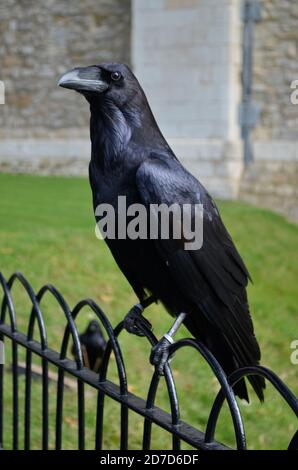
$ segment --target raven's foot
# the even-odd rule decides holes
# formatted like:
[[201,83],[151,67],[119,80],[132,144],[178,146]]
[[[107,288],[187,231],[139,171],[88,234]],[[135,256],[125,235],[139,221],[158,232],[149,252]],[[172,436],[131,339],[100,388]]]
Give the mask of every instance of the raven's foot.
[[166,364],[169,361],[170,357],[169,347],[175,341],[167,334],[162,337],[162,339],[152,348],[150,358],[150,363],[155,366],[156,369],[159,375],[164,375],[164,368]]
[[152,326],[150,322],[142,315],[143,310],[144,310],[141,304],[138,304],[133,306],[124,319],[124,328],[130,333],[134,334],[138,336],[145,336],[144,329],[152,330]]

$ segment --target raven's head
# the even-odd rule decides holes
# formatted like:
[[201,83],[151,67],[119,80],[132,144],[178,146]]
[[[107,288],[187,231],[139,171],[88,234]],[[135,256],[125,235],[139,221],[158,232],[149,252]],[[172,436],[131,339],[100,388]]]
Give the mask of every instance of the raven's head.
[[85,334],[89,334],[100,333],[102,337],[102,332],[99,324],[97,320],[91,320],[86,329]]
[[121,64],[111,63],[113,64],[103,63],[102,64],[83,67],[75,68],[65,73],[59,80],[58,85],[62,87],[74,90],[84,95],[91,104],[95,102],[102,102],[108,100],[118,107],[121,108],[131,101],[135,95],[141,93],[141,88],[136,78],[127,65]]
[[[111,155],[119,155],[132,136],[136,143],[138,138],[144,143],[147,138],[148,144],[153,141],[160,141],[160,132],[156,123],[145,95],[138,81],[127,65],[114,63],[110,64],[103,63],[98,65],[76,68],[64,74],[60,79],[58,84],[62,87],[74,90],[85,96],[90,105],[91,115],[90,128],[92,145],[92,156],[97,156],[99,146],[112,162]],[[144,136],[143,129],[147,129]]]

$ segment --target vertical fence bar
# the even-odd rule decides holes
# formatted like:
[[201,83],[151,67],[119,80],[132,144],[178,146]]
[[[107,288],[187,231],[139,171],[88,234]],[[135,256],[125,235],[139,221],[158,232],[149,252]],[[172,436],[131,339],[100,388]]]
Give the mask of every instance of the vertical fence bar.
[[[3,423],[4,415],[3,417],[4,405],[3,401],[4,399],[4,395],[3,391],[4,387],[4,364],[0,363],[0,450],[4,448],[3,435]],[[4,344],[4,338],[2,334],[0,334],[0,342],[1,340]]]
[[13,450],[18,450],[18,443],[19,421],[19,411],[18,390],[18,376],[19,378],[18,369],[18,349],[17,344],[12,339],[12,370],[13,392]]
[[[179,423],[180,415],[178,398],[172,373],[169,365],[165,363],[165,377],[171,409],[171,413],[172,423],[176,427]],[[156,370],[155,371],[152,377],[147,397],[146,408],[149,410],[153,408],[160,380],[160,377]],[[145,418],[144,422],[143,435],[143,450],[150,450],[151,445],[152,423],[149,418]],[[172,433],[172,450],[180,450],[180,438]]]
[[[169,395],[171,409],[172,423],[175,427],[179,424],[180,415],[178,398],[176,392],[174,380],[170,368],[168,364],[166,364],[165,367],[166,368],[165,373],[165,378]],[[180,438],[176,435],[172,433],[172,446],[173,450],[180,450],[181,446],[181,442]]]
[[25,404],[24,427],[24,450],[30,450],[30,438],[31,416],[31,390],[32,368],[32,352],[29,350],[27,350],[26,355],[26,361],[25,384]]
[[85,409],[84,388],[84,383],[79,378],[77,382],[78,398],[78,446],[79,450],[84,450],[85,446]]
[[[95,447],[96,450],[102,450],[103,432],[104,410],[105,397],[104,393],[100,392],[98,394],[97,405],[96,424]],[[128,450],[128,410],[127,406],[121,404],[120,419],[121,422],[120,427],[120,450]]]
[[[11,295],[9,283],[7,283],[4,277],[0,271],[0,285],[2,288],[4,296],[3,297],[1,306],[0,323],[5,323],[6,312],[8,312],[10,323],[11,328],[14,333],[16,330],[16,322],[15,311]],[[4,405],[4,367],[5,357],[3,357],[3,364],[0,364],[0,449],[4,447],[3,439]],[[14,408],[13,423],[13,428],[15,427],[16,421],[18,417],[18,413],[15,412],[15,399],[18,395],[17,384],[13,377],[13,404]],[[13,371],[13,375],[15,375],[15,364],[17,364],[17,345],[14,345],[14,341],[12,340]],[[13,447],[18,446],[18,440],[17,431],[13,430]],[[0,333],[0,341],[2,341],[4,347],[4,335]],[[3,349],[3,354],[5,353]],[[18,428],[18,424],[16,427]]]
[[[103,382],[106,380],[107,372],[112,350],[114,352],[117,364],[120,383],[120,391],[121,395],[127,395],[127,380],[122,355],[118,345],[116,342],[119,334],[123,328],[123,323],[121,322],[113,331],[110,324],[105,325],[107,332],[110,328],[110,337],[105,350],[104,356],[102,360],[99,376],[99,382]],[[95,442],[95,450],[102,450],[103,432],[104,408],[105,394],[99,391],[97,399],[96,429]],[[126,406],[121,405],[120,420],[121,420],[120,441],[120,450],[126,450],[128,446],[128,410]],[[99,310],[100,316],[103,314]],[[112,346],[112,342],[114,342],[114,347]]]
[[125,405],[121,405],[121,418],[120,416],[121,422],[121,426],[120,445],[120,450],[127,450],[128,446],[128,409]]
[[[154,405],[155,399],[159,382],[160,378],[159,374],[155,371],[152,378],[149,389],[147,398],[146,407],[149,411]],[[143,450],[150,450],[151,444],[152,423],[149,419],[145,418],[144,422],[143,439],[143,444],[142,446]]]
[[60,368],[58,372],[57,393],[56,418],[55,429],[55,449],[57,450],[61,450],[62,446],[62,422],[63,410],[64,388],[64,370]]
[[103,392],[99,391],[98,393],[97,402],[96,424],[95,448],[96,451],[102,450],[103,430],[103,424],[104,406],[105,396]]
[[49,419],[48,415],[49,411],[49,400],[48,389],[49,385],[48,380],[48,363],[47,359],[42,359],[42,414],[43,418],[42,427],[42,446],[43,450],[48,450],[49,430]]

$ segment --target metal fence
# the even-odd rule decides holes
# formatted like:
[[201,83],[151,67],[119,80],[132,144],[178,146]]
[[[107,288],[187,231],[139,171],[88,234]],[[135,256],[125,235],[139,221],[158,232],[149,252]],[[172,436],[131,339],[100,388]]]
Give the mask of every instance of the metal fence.
[[[0,341],[11,341],[12,366],[12,403],[7,405],[12,407],[12,430],[11,447],[16,450],[20,447],[27,449],[31,447],[32,382],[32,359],[37,356],[41,359],[42,414],[41,419],[42,448],[46,450],[49,446],[49,366],[57,368],[57,382],[55,396],[55,449],[62,449],[65,380],[69,373],[75,379],[77,400],[77,448],[81,450],[85,449],[85,385],[92,387],[97,393],[95,436],[94,449],[101,450],[103,445],[103,429],[105,397],[109,397],[120,404],[120,420],[119,433],[121,450],[128,449],[129,423],[129,413],[135,413],[144,418],[143,429],[143,450],[151,449],[151,433],[153,423],[170,433],[172,437],[172,449],[180,450],[181,440],[200,450],[229,449],[214,439],[218,418],[225,400],[227,401],[234,429],[237,449],[246,449],[245,428],[232,387],[240,378],[254,374],[263,376],[270,382],[294,413],[298,417],[298,400],[277,375],[263,367],[248,367],[237,370],[228,378],[215,358],[203,344],[193,339],[182,339],[171,345],[171,353],[177,352],[185,348],[193,348],[208,363],[219,383],[221,388],[211,408],[205,432],[199,430],[180,420],[179,405],[173,376],[169,363],[165,368],[165,380],[171,412],[168,413],[155,406],[155,400],[161,377],[155,372],[153,373],[146,401],[129,392],[124,361],[118,341],[118,337],[123,329],[122,323],[113,329],[107,317],[96,303],[89,299],[81,301],[71,310],[65,300],[53,285],[45,285],[36,294],[22,273],[15,273],[7,280],[0,274],[0,282],[3,293],[0,322]],[[94,372],[84,367],[83,355],[78,332],[75,322],[78,316],[86,306],[92,310],[100,322],[108,340],[99,373]],[[59,353],[48,347],[47,334],[40,303],[45,295],[51,295],[55,300],[60,311],[65,317],[65,328]],[[32,305],[26,335],[17,330],[16,313],[11,290],[15,283],[20,283],[27,294]],[[0,368],[0,447],[5,449],[5,441],[7,436],[4,415],[9,409],[4,405],[5,395],[4,383],[8,368],[1,363]],[[26,352],[24,371],[25,377],[24,397],[20,397],[19,376],[19,348],[24,348]],[[112,351],[115,358],[119,381],[119,386],[106,378]],[[158,341],[151,331],[144,326],[143,334],[152,346]],[[20,398],[24,403],[24,419],[21,444],[20,445]],[[298,430],[293,436],[289,436],[289,449],[298,449]],[[73,343],[76,360],[71,360],[66,356],[70,343]],[[37,330],[40,341],[34,340]]]

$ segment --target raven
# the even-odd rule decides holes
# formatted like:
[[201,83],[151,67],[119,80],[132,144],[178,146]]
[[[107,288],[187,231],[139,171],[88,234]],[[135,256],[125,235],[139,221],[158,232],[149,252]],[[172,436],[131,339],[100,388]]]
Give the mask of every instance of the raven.
[[[85,331],[79,337],[83,356],[84,366],[87,367],[95,372],[99,372],[100,367],[101,363],[105,350],[106,346],[106,342],[99,324],[97,320],[93,320],[89,322],[89,323]],[[71,351],[76,360],[77,357],[74,344]]]
[[[75,90],[86,98],[90,106],[91,160],[89,166],[89,176],[93,199],[94,211],[99,204],[108,203],[117,210],[118,196],[126,196],[127,205],[141,204],[148,208],[152,204],[203,204],[204,241],[200,249],[186,251],[183,239],[141,238],[107,238],[106,241],[119,267],[131,285],[142,305],[149,297],[160,300],[171,315],[182,321],[193,336],[208,347],[228,375],[240,367],[258,365],[260,358],[260,351],[249,310],[246,288],[250,277],[246,267],[223,223],[215,203],[204,187],[178,160],[163,136],[156,122],[145,95],[138,81],[127,65],[112,63],[102,63],[98,65],[76,68],[64,74],[58,83],[62,87]],[[249,380],[259,398],[263,402],[265,383],[261,376],[250,376]],[[248,394],[244,378],[234,386],[235,393],[248,401]],[[129,319],[133,320],[137,317],[135,309]],[[153,355],[152,362],[157,365]],[[169,335],[164,336],[170,341]]]

